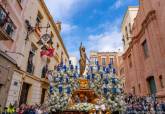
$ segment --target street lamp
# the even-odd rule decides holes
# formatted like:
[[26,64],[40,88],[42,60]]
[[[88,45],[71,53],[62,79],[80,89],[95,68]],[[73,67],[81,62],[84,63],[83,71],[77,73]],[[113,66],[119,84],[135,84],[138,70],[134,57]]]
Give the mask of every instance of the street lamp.
[[30,24],[29,20],[25,20],[25,23],[27,27],[27,35],[25,40],[27,41],[29,39],[29,35],[34,32],[34,30],[38,29],[36,28],[42,29],[46,29],[46,35],[47,33],[48,28],[50,28],[50,24],[48,22],[47,26],[41,27],[43,26],[34,26],[34,27]]

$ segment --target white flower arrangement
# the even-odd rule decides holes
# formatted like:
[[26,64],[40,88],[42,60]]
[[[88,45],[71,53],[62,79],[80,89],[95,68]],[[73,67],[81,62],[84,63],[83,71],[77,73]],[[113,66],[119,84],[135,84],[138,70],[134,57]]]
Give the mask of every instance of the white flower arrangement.
[[[78,75],[77,71],[68,69],[67,67],[66,73],[65,70],[61,70],[57,72],[56,70],[52,73],[52,77],[49,77],[51,85],[52,87],[53,85],[53,91],[54,92],[50,93],[49,103],[49,107],[50,111],[64,110],[68,109],[70,110],[87,111],[91,110],[95,108],[95,106],[94,104],[86,103],[79,103],[72,106],[68,108],[69,104],[68,101],[71,96],[71,94],[69,95],[65,92],[68,92],[66,90],[67,86],[69,86],[71,90],[71,93],[76,89],[80,88],[77,80]],[[90,80],[89,79],[90,84],[90,88],[93,89],[98,96],[102,96],[99,101],[98,105],[103,105],[108,109],[115,111],[125,110],[125,104],[123,94],[121,93],[122,85],[122,81],[112,73],[112,70],[110,70],[110,73],[107,73],[103,71],[103,68],[99,68],[101,69],[98,71],[95,69],[93,73],[95,74],[94,79]],[[62,93],[59,93],[59,89],[58,86],[61,85],[62,85]],[[107,89],[107,93],[104,93],[103,88],[106,87]],[[112,93],[112,89],[115,88],[116,92],[117,93]],[[61,82],[60,79],[62,76],[63,80]],[[67,75],[69,77],[68,80],[66,79]],[[76,79],[74,76],[75,72],[76,74]],[[108,83],[104,81],[107,79]],[[113,80],[115,82],[112,82],[112,78]],[[102,73],[102,77],[101,75]]]
[[95,105],[90,103],[78,103],[74,105],[70,107],[69,106],[69,110],[73,110],[82,111],[87,111],[91,110],[95,108]]

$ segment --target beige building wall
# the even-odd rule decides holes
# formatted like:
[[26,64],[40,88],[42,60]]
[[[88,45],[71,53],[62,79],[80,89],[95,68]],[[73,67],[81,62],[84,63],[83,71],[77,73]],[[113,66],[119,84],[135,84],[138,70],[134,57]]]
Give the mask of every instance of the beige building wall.
[[[19,67],[19,70],[15,69],[15,71],[13,74],[11,83],[6,104],[7,106],[11,103],[15,102],[19,103],[21,93],[22,89],[23,83],[26,83],[30,85],[30,86],[27,98],[27,103],[30,104],[36,104],[34,103],[40,104],[41,100],[42,89],[48,89],[49,85],[48,80],[44,78],[44,79],[41,78],[42,68],[46,65],[47,61],[48,58],[49,60],[49,65],[48,63],[49,70],[53,70],[55,65],[58,65],[62,59],[64,63],[68,64],[68,60],[69,58],[68,53],[64,45],[58,28],[61,24],[54,22],[54,21],[47,8],[44,2],[44,0],[24,0],[20,3],[16,0],[4,0],[0,0],[0,3],[2,3],[6,5],[5,7],[8,12],[10,12],[10,17],[15,25],[16,25],[16,29],[12,37],[12,39],[8,40],[0,40],[0,49],[3,51],[8,50],[9,52],[7,54],[13,58],[16,62],[18,67]],[[29,20],[30,24],[33,26],[37,25],[36,24],[36,19],[39,11],[42,16],[41,22],[40,26],[46,27],[49,22],[50,26],[50,27],[47,32],[49,35],[50,33],[54,36],[52,38],[53,44],[52,48],[56,49],[55,50],[54,53],[54,57],[49,58],[47,57],[40,57],[41,47],[41,46],[37,44],[37,43],[42,35],[46,33],[46,29],[41,29],[40,32],[34,32],[30,34],[28,40],[24,40],[26,39],[27,31],[27,29],[25,25],[25,20]],[[33,74],[26,73],[28,60],[30,50],[33,48],[31,47],[35,48],[35,55],[33,59],[33,63],[35,67],[34,72]],[[45,94],[45,100],[47,95],[47,94],[47,90]],[[15,52],[13,53],[9,53],[11,52]],[[14,54],[16,53],[20,53],[18,54]]]
[[122,38],[124,50],[125,51],[128,49],[129,45],[130,41],[131,43],[132,37],[132,25],[133,27],[134,20],[136,16],[138,11],[138,7],[129,6],[127,10],[123,19],[121,30],[122,34]]

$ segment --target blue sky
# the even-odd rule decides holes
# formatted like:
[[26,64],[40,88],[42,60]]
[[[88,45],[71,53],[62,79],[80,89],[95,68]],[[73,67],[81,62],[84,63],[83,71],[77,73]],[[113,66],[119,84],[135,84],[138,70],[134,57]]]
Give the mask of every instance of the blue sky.
[[122,51],[122,45],[120,29],[121,23],[128,6],[137,6],[139,2],[137,1],[139,0],[45,0],[46,3],[55,21],[59,21],[58,20],[62,22],[62,29],[61,34],[65,45],[69,53],[69,55],[74,55],[78,57],[79,55],[79,47],[81,42],[83,42],[83,44],[86,48],[88,55],[90,51],[118,51],[120,48]]

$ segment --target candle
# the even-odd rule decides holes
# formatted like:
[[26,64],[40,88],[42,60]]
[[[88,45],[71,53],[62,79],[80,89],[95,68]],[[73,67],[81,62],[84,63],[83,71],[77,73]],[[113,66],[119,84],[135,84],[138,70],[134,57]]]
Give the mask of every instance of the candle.
[[95,77],[95,74],[92,74],[92,79],[96,78]]
[[108,78],[105,78],[104,81],[105,85],[106,84],[110,83],[108,82]]
[[105,95],[106,93],[107,95],[108,90],[105,86],[103,89]]
[[100,66],[98,64],[97,68],[98,72],[100,70]]
[[69,86],[67,88],[67,92],[65,93],[70,94],[71,92],[71,90]]
[[90,74],[87,74],[87,79],[90,80]]
[[62,85],[59,85],[58,90],[59,88],[59,93],[61,94],[63,89]]
[[74,69],[73,65],[70,65],[70,69],[73,70]]
[[53,93],[53,88],[54,87],[50,86],[50,93]]
[[106,71],[106,73],[110,73],[110,70],[107,66]]
[[112,64],[110,64],[107,66],[111,69],[112,68]]
[[116,74],[116,70],[117,69],[113,68],[113,74]]
[[67,68],[66,65],[63,66],[64,71],[65,73]]
[[66,83],[69,83],[69,78],[70,77],[66,76]]

